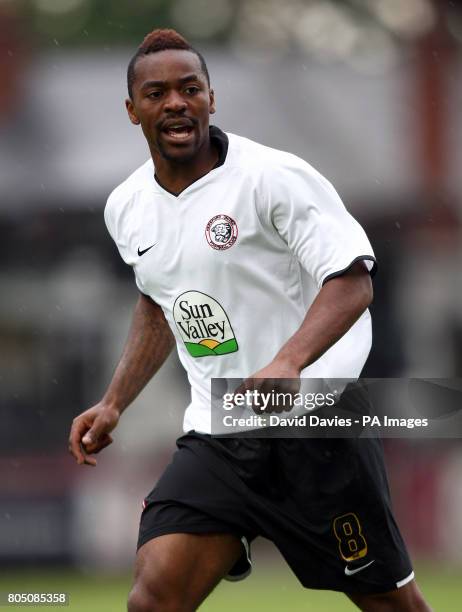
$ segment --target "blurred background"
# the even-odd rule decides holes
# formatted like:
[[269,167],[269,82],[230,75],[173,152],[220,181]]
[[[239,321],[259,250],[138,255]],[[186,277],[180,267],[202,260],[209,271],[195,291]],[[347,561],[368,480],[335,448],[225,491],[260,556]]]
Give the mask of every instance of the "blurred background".
[[[373,310],[375,344],[364,375],[374,377],[461,377],[462,369],[462,216],[462,7],[459,1],[427,0],[0,0],[0,471],[0,589],[68,590],[73,610],[124,610],[142,500],[170,459],[190,391],[175,355],[122,418],[114,444],[100,457],[97,469],[77,467],[67,453],[67,435],[72,418],[101,398],[122,348],[137,294],[131,271],[124,267],[105,229],[102,213],[108,193],[149,156],[141,132],[129,123],[124,107],[126,64],[145,34],[156,27],[175,27],[206,56],[219,109],[213,121],[221,128],[300,155],[331,179],[348,207],[368,231],[379,261]],[[459,610],[462,591],[458,578],[462,569],[462,446],[460,440],[399,440],[385,441],[396,515],[420,571],[421,585],[436,610]],[[299,587],[272,548],[259,544],[256,575],[242,585],[221,585],[203,609],[330,610],[353,609],[338,595],[308,593]]]

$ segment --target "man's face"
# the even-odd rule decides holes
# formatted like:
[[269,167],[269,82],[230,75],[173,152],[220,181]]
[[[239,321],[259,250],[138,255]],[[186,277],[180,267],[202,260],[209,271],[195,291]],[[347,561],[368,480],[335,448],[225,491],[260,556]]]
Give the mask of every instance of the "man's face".
[[132,123],[140,124],[153,154],[157,154],[170,161],[185,162],[191,160],[208,141],[209,115],[215,111],[213,90],[209,89],[206,77],[201,68],[200,61],[195,53],[184,50],[166,50],[149,54],[138,59],[135,70],[132,98],[126,101],[127,110]]

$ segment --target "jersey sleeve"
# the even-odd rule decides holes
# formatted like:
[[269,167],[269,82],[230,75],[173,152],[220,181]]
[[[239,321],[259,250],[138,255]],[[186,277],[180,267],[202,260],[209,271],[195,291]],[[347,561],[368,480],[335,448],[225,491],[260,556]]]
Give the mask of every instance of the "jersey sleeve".
[[347,210],[331,183],[305,162],[294,156],[294,161],[281,165],[265,180],[270,221],[302,266],[320,287],[328,280],[343,273],[356,261],[363,260],[372,276],[375,272],[376,262],[371,245],[363,229]]
[[123,228],[122,217],[126,212],[127,205],[121,198],[117,188],[110,195],[107,201],[104,211],[104,218],[107,229],[117,248],[122,259],[125,263],[133,268],[136,284],[139,291],[147,296],[147,292],[137,275],[134,267],[135,259],[129,248],[128,239],[124,237]]

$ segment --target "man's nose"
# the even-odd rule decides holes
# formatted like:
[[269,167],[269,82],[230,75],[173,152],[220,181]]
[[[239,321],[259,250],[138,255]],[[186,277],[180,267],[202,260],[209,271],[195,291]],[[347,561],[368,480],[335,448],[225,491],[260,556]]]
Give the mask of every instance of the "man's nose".
[[184,99],[180,93],[172,90],[168,94],[165,100],[164,110],[170,112],[181,112],[186,109],[187,105]]

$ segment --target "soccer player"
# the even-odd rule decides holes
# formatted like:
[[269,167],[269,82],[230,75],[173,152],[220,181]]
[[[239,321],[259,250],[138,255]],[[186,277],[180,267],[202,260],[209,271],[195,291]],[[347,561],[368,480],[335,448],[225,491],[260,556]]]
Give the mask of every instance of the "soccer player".
[[[109,387],[101,401],[73,420],[68,447],[79,464],[96,465],[95,455],[113,441],[110,434],[122,413],[161,366],[175,344],[191,385],[191,402],[185,413],[183,436],[179,438],[173,460],[145,500],[140,525],[134,584],[127,603],[129,612],[195,610],[223,577],[238,580],[250,572],[249,543],[260,534],[274,542],[304,587],[344,591],[362,611],[429,611],[417,588],[408,554],[392,515],[380,444],[374,439],[305,439],[219,438],[211,437],[210,378],[295,379],[302,377],[358,377],[370,349],[371,329],[368,308],[372,298],[371,272],[375,269],[374,255],[364,231],[348,213],[330,183],[302,159],[209,126],[210,114],[215,113],[215,100],[204,58],[173,30],[155,30],[147,36],[129,63],[127,110],[131,123],[141,126],[152,157],[111,193],[105,211],[105,221],[124,261],[133,268],[140,293],[127,342]],[[318,293],[310,305],[306,297],[310,281]]]

